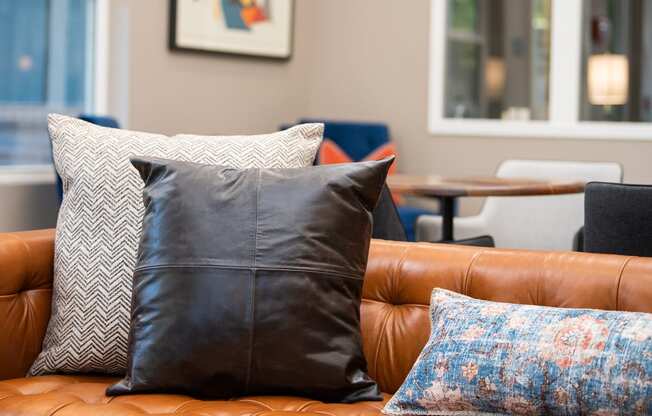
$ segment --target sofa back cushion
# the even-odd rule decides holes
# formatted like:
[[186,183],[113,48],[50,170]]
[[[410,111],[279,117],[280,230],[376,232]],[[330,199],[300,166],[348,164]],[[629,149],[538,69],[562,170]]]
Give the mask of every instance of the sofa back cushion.
[[376,240],[372,242],[363,291],[361,318],[364,347],[370,376],[377,381],[382,391],[393,394],[403,382],[430,335],[429,306],[432,289],[439,287],[479,299],[503,302],[570,308],[588,308],[652,313],[652,259],[611,255],[565,252],[544,252],[492,249],[450,245],[403,243]]
[[[587,253],[516,251],[449,245],[372,240],[365,280],[361,310],[363,346],[370,376],[377,381],[383,392],[394,393],[402,383],[429,337],[430,329],[428,306],[432,289],[440,287],[481,299],[550,306],[652,312],[652,259]],[[0,264],[3,270],[12,270],[0,278],[0,346],[0,378],[21,377],[33,361],[41,344],[50,314],[49,296],[52,285],[52,259],[54,230],[0,235]]]

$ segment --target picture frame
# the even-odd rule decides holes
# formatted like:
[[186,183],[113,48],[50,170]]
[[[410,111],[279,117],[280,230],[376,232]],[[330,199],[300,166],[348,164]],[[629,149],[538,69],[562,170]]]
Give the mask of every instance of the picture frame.
[[170,0],[168,47],[174,51],[189,51],[205,53],[228,54],[282,60],[287,60],[291,58],[293,50],[294,0]]

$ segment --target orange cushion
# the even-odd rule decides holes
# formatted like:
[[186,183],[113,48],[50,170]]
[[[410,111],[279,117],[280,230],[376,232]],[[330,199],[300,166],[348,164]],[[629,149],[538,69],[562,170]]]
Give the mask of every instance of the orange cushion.
[[[333,141],[329,139],[324,139],[319,151],[319,164],[353,163],[353,161],[350,156],[345,152]],[[362,161],[376,160],[380,160],[396,154],[396,149],[394,143],[388,143],[376,149],[364,158]],[[395,173],[396,168],[396,160],[389,170],[389,174]]]
[[[396,146],[392,143],[388,143],[382,146],[381,146],[365,157],[364,160],[381,160],[387,157],[391,156],[396,155]],[[396,165],[396,160],[392,165],[389,170],[389,174],[395,173],[397,164]]]
[[[345,152],[333,141],[329,139],[324,139],[320,148],[318,156],[320,165],[321,164],[351,163],[353,161],[350,156]],[[362,161],[376,160],[380,160],[396,154],[396,146],[392,143],[386,143],[373,151],[365,157]],[[401,205],[403,203],[403,199],[400,194],[392,193],[392,198],[397,205]],[[395,161],[390,168],[388,174],[392,174],[395,173],[397,164],[395,159]]]

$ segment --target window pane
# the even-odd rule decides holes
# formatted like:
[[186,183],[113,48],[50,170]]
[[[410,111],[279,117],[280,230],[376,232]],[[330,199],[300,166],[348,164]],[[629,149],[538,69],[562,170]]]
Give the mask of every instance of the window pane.
[[43,0],[28,0],[26,1],[8,1],[0,2],[0,40],[0,71],[2,78],[0,85],[0,102],[27,103],[45,103],[46,74],[45,69],[47,58],[47,2]]
[[551,0],[448,0],[448,19],[444,109],[446,117],[455,118],[526,119],[543,120],[548,118]]
[[454,0],[450,2],[450,25],[452,30],[460,30],[474,33],[479,30],[477,11],[478,7],[478,0]]
[[652,121],[652,79],[649,75],[652,68],[652,0],[588,0],[584,2],[582,88],[581,119],[595,121],[613,121],[648,122]]
[[51,163],[46,116],[50,111],[76,115],[83,111],[87,103],[89,79],[92,69],[88,67],[92,24],[90,18],[94,2],[89,0],[22,0],[18,1],[0,1],[0,95],[0,164],[32,164]]

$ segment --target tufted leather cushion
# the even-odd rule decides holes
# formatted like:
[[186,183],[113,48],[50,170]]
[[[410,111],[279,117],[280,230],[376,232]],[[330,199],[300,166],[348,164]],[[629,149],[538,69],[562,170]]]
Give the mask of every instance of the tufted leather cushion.
[[0,380],[25,374],[27,370],[41,349],[42,338],[49,319],[52,290],[53,230],[45,230],[11,234],[0,234]]
[[115,378],[84,376],[42,376],[24,379],[18,379],[0,382],[0,414],[5,415],[54,415],[58,416],[85,415],[101,416],[106,415],[135,415],[234,416],[290,416],[295,414],[309,416],[377,416],[390,396],[385,394],[382,401],[360,402],[353,404],[328,404],[303,398],[275,396],[261,397],[247,397],[226,401],[199,401],[187,396],[177,395],[139,395],[115,397],[108,397],[103,394],[109,385],[119,380]]

